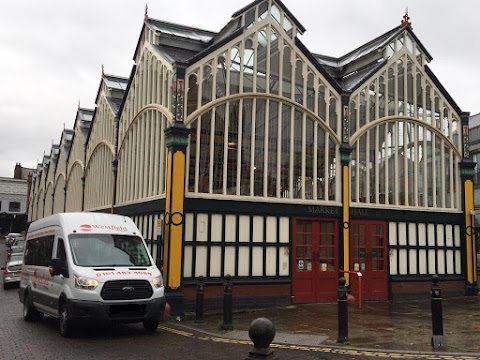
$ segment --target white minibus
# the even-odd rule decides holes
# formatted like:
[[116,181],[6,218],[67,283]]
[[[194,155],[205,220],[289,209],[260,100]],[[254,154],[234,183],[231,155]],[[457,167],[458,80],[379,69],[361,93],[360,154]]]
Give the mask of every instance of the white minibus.
[[152,258],[138,229],[132,220],[126,216],[98,213],[81,212],[55,214],[30,223],[26,239],[20,284],[19,298],[23,305],[23,316],[26,321],[41,320],[44,314],[59,318],[61,336],[70,336],[77,322],[83,320],[92,320],[126,322],[142,322],[145,329],[150,332],[155,331],[163,315],[166,301],[161,273]]

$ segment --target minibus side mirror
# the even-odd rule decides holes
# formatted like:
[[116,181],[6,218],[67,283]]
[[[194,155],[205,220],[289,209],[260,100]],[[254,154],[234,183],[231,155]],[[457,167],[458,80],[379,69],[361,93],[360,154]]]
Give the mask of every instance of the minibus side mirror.
[[52,276],[61,275],[62,273],[62,268],[61,259],[57,258],[53,258],[51,264],[49,268],[49,271]]

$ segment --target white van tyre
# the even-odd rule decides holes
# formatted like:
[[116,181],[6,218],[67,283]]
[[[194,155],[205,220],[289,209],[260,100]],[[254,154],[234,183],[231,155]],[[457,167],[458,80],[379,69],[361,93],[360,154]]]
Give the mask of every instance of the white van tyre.
[[150,318],[143,321],[143,323],[144,329],[148,332],[152,333],[155,332],[158,327],[160,321],[156,318]]
[[44,315],[43,313],[36,310],[32,304],[31,296],[29,291],[27,291],[24,298],[23,305],[23,318],[27,321],[37,321],[42,320],[42,319]]
[[59,316],[60,314],[59,321],[60,319],[59,324],[60,334],[64,337],[70,337],[72,333],[73,327],[73,323],[68,313],[67,307],[65,302],[62,302],[60,309]]

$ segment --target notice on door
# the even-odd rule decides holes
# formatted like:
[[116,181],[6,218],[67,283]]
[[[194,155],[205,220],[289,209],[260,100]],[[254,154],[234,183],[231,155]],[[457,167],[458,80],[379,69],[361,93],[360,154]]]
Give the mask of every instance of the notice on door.
[[304,268],[304,260],[298,260],[297,265],[297,269],[299,270],[303,270]]

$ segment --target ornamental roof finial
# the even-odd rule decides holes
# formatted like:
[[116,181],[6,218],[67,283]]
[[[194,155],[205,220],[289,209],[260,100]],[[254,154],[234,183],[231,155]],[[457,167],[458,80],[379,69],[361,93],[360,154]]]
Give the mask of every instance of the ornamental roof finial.
[[145,7],[144,20],[145,22],[148,21],[149,18],[148,13],[148,3],[146,3]]
[[409,15],[408,14],[408,7],[407,7],[404,15],[401,21],[401,27],[408,26],[411,28],[412,28]]
[[105,76],[104,65],[102,64],[101,68],[102,74],[101,72],[103,78]]

